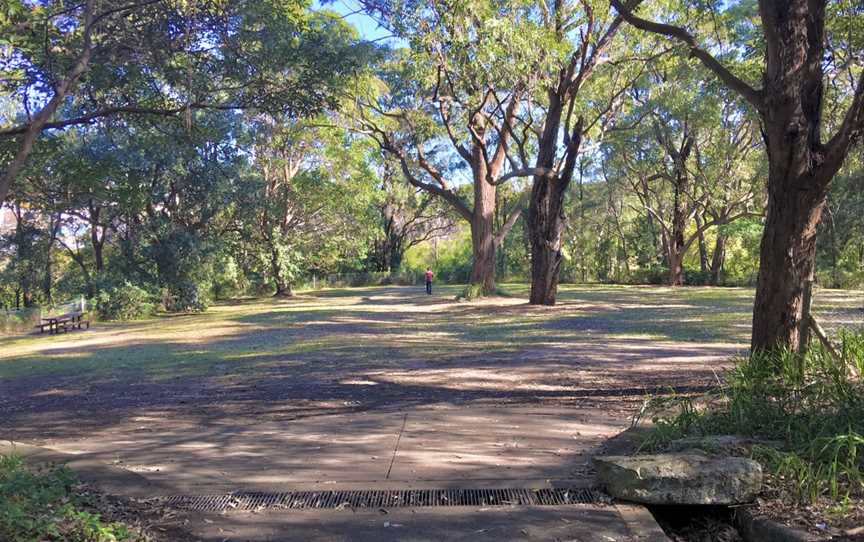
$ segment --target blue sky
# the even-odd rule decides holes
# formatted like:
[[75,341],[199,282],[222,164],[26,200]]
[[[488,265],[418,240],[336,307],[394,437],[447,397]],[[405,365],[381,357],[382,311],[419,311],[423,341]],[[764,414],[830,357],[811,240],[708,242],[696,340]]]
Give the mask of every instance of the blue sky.
[[323,6],[321,0],[315,0],[313,5],[316,9],[325,8],[347,16],[344,19],[357,28],[363,38],[369,40],[379,40],[391,36],[388,31],[379,27],[375,21],[364,13],[356,13],[362,10],[356,0],[337,0],[330,2]]

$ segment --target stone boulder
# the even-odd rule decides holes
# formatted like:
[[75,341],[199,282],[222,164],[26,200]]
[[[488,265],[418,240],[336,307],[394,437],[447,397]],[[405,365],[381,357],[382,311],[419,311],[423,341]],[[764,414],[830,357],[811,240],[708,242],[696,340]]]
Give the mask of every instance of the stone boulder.
[[694,453],[669,454],[635,456],[599,456],[594,458],[598,479],[610,495],[618,499],[648,504],[713,505],[728,505],[746,503],[754,501],[762,486],[762,469],[758,462],[740,457],[722,457],[716,458]]

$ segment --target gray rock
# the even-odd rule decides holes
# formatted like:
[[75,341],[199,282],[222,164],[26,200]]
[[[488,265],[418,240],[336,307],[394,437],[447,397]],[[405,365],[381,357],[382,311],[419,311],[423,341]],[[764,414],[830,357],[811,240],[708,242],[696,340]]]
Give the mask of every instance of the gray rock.
[[762,469],[758,462],[740,457],[725,457],[715,458],[693,453],[634,456],[599,456],[594,458],[598,479],[610,494],[619,499],[648,504],[717,505],[728,505],[752,502],[762,488]]

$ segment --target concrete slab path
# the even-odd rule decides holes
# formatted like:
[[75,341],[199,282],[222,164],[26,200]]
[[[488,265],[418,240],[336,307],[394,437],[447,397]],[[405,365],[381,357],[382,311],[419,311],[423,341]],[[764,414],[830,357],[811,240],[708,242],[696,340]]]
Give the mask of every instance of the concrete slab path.
[[440,406],[393,412],[375,411],[314,417],[287,421],[239,425],[224,423],[201,426],[178,423],[165,427],[125,425],[89,435],[86,439],[57,440],[50,446],[57,451],[92,458],[148,477],[173,494],[206,494],[236,491],[278,491],[315,486],[335,487],[382,484],[437,484],[442,487],[493,482],[500,487],[541,487],[551,481],[587,481],[590,458],[604,440],[626,428],[626,421],[595,409],[572,409],[560,407],[503,407]]

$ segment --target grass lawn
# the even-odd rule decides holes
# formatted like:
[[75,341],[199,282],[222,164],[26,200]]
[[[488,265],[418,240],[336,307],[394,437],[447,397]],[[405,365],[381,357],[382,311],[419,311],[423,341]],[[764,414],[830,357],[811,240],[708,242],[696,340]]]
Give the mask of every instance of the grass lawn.
[[[133,323],[97,323],[94,332],[73,332],[59,337],[38,335],[0,338],[0,379],[78,376],[162,380],[186,376],[227,376],[265,370],[276,364],[283,368],[314,354],[337,363],[384,359],[392,361],[435,360],[443,362],[469,354],[482,355],[525,352],[535,347],[565,346],[587,341],[641,338],[662,341],[747,344],[753,290],[738,288],[678,288],[593,285],[583,286],[563,285],[557,308],[529,307],[525,303],[528,285],[508,284],[502,288],[513,296],[492,302],[454,303],[459,286],[438,287],[433,297],[422,296],[419,288],[355,288],[310,292],[289,300],[253,299],[220,302],[204,314],[168,315]],[[831,328],[862,325],[861,292],[822,290],[816,295],[816,314]]]

